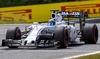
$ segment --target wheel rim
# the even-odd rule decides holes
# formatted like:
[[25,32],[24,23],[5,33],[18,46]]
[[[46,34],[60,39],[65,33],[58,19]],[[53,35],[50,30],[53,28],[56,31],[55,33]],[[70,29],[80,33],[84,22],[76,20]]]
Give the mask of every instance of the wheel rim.
[[16,30],[15,34],[16,33],[15,35],[16,39],[20,39],[21,33],[19,28],[17,26]]

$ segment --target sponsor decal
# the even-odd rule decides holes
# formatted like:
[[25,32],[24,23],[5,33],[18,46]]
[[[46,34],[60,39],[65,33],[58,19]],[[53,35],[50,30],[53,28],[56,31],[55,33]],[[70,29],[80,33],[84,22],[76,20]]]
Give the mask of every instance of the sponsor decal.
[[14,21],[14,18],[10,17],[4,17],[4,21]]
[[65,18],[67,17],[78,18],[80,16],[80,12],[60,12],[60,13],[64,19]]
[[69,11],[74,12],[82,10],[84,10],[89,14],[100,14],[100,4],[83,4],[81,5],[69,5],[61,6],[61,11]]
[[25,9],[21,10],[14,10],[4,11],[0,11],[0,13],[7,12],[13,13],[16,14],[28,13],[31,13],[33,11],[30,9]]
[[[30,9],[23,9],[21,10],[14,10],[4,11],[0,11],[0,20],[1,18],[5,21],[12,21],[10,20],[16,21],[15,18],[17,17],[19,22],[23,20],[23,21],[27,22],[25,21],[33,19],[32,18],[32,10]],[[14,16],[9,16],[11,15],[13,15]],[[8,15],[7,16],[7,14],[8,14]],[[25,19],[26,18],[28,19]],[[10,14],[10,15],[9,15],[9,14]]]

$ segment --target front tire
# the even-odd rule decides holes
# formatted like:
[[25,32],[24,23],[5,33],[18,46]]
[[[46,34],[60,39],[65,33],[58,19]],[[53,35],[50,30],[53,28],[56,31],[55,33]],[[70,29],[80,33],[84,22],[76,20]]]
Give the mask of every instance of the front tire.
[[57,27],[55,33],[55,39],[60,42],[57,44],[60,46],[56,48],[66,48],[68,45],[68,32],[66,28],[61,26],[59,27]]
[[21,31],[19,27],[13,27],[15,28],[11,28],[7,30],[6,35],[6,39],[10,39],[17,40],[21,40]]
[[9,48],[18,48],[18,46],[14,46],[10,45],[10,46],[8,45],[14,43],[12,42],[9,43],[9,39],[14,40],[21,40],[21,32],[19,27],[13,27],[15,28],[11,28],[7,30],[6,37],[6,41],[8,41],[7,44]]

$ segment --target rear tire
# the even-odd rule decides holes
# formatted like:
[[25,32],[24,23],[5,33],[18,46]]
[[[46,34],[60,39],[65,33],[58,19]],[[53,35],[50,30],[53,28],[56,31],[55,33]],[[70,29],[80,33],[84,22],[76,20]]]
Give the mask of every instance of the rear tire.
[[98,40],[98,29],[96,25],[92,25],[90,26],[85,26],[83,29],[83,37],[85,44],[96,44]]
[[[21,40],[21,32],[19,27],[13,27],[15,28],[11,28],[7,30],[6,36],[6,40],[9,41],[9,39],[16,40]],[[9,42],[7,43],[9,48],[18,48],[18,46],[9,46]],[[12,44],[11,42],[10,44]]]
[[62,26],[58,27],[57,26],[55,33],[55,39],[59,42],[58,45],[60,45],[56,48],[66,48],[68,45],[68,32],[66,28],[64,27],[60,27]]

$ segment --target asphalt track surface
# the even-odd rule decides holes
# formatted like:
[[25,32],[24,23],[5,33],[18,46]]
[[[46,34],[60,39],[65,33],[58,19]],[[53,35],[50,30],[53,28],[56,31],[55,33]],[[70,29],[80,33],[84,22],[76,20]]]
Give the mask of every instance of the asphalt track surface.
[[[76,42],[77,40],[77,44],[73,45],[69,45],[69,47],[65,49],[57,49],[53,47],[43,47],[39,48],[33,47],[20,47],[17,49],[10,49],[7,47],[0,47],[0,59],[61,59],[67,57],[78,55],[82,54],[87,53],[98,51],[100,51],[100,34],[99,37],[97,44],[94,44],[90,45],[92,44],[85,45],[84,43],[80,43],[77,39]],[[9,25],[0,25],[0,43],[1,45],[1,40],[4,39],[5,39],[6,32],[8,28],[12,27],[16,27],[17,26],[21,28],[21,30],[24,30],[24,27],[29,25],[31,24],[18,24],[12,25],[13,24]],[[100,24],[98,23],[97,22],[97,26],[99,30],[99,34],[100,32]],[[88,24],[86,25],[90,25],[92,24]],[[78,27],[77,24],[76,27]]]

